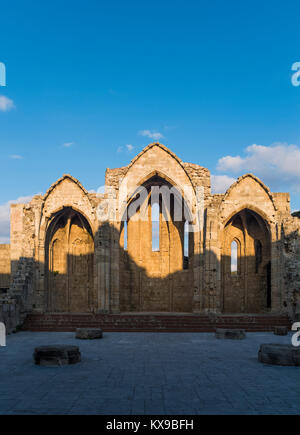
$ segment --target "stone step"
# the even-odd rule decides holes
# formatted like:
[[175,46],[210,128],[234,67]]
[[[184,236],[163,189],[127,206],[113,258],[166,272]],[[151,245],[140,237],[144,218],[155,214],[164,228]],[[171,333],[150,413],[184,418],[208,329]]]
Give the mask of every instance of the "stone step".
[[180,315],[176,314],[172,315],[148,314],[141,315],[103,314],[91,315],[93,314],[32,314],[27,316],[26,320],[23,326],[23,330],[40,331],[75,331],[76,328],[88,328],[97,327],[101,328],[105,331],[112,331],[153,332],[157,331],[164,332],[213,332],[219,327],[242,329],[249,331],[273,331],[275,326],[285,326],[290,329],[291,323],[288,317],[283,315],[243,316],[234,316],[220,315],[212,317],[204,315]]

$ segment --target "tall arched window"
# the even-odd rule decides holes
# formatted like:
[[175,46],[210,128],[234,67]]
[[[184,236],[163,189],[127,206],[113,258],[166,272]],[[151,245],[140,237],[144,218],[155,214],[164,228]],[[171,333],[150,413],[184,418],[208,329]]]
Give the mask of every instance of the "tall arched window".
[[232,275],[236,275],[238,271],[238,245],[237,241],[233,240],[231,244],[231,273]]
[[258,273],[259,267],[259,266],[262,262],[262,245],[260,241],[261,240],[255,240],[255,272]]
[[124,221],[124,231],[123,229],[124,235],[124,250],[127,250],[128,248],[128,222],[126,221]]
[[160,208],[158,203],[154,203],[151,208],[151,213],[152,233],[152,252],[156,252],[160,250]]
[[188,269],[189,267],[189,222],[187,221],[185,221],[184,228],[184,248],[183,265],[183,269]]

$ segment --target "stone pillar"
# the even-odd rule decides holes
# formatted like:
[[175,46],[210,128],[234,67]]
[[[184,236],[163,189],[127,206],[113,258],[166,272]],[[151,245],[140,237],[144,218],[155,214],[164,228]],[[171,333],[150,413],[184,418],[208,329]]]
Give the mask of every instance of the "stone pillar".
[[24,235],[23,230],[24,204],[12,204],[11,207],[10,219],[11,251],[11,274],[13,278],[16,273],[18,266],[18,262],[20,258],[23,254],[23,241]]
[[119,244],[120,234],[121,222],[117,222],[111,225],[111,260],[110,268],[111,280],[110,278],[111,286],[111,294],[110,309],[112,313],[120,313],[120,275],[120,248]]
[[98,242],[99,244],[97,249],[96,262],[98,289],[98,312],[110,312],[111,286],[111,241],[110,226],[108,222],[104,222],[99,226],[98,235]]
[[283,292],[283,267],[282,269],[283,261],[283,254],[282,249],[284,248],[283,244],[279,239],[280,235],[274,224],[270,223],[271,239],[271,312],[277,313],[281,311],[282,309],[281,293]]

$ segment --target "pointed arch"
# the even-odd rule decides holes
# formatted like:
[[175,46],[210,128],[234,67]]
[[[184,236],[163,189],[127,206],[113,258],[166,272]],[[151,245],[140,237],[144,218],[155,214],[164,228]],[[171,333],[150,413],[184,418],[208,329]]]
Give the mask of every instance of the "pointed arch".
[[223,200],[225,203],[227,199],[234,189],[236,189],[238,185],[248,178],[254,180],[265,192],[268,196],[273,205],[275,210],[276,210],[276,206],[273,198],[272,193],[270,190],[258,177],[251,173],[247,173],[240,177],[229,187],[225,193]]
[[85,217],[71,207],[65,207],[54,215],[47,229],[45,248],[45,272],[47,295],[47,309],[51,312],[88,312],[92,311],[95,304],[94,295],[94,278],[93,274],[94,262],[94,240],[92,230],[88,222]]
[[236,215],[237,215],[244,210],[248,210],[253,213],[253,217],[254,216],[256,220],[258,215],[261,219],[262,220],[258,219],[259,225],[263,222],[268,232],[271,233],[269,218],[269,217],[264,211],[252,204],[246,203],[238,206],[235,210],[230,212],[230,214],[225,217],[224,216],[222,221],[223,225],[223,228],[227,225],[230,220]]
[[[271,235],[268,224],[261,215],[248,208],[243,208],[232,215],[228,217],[224,226],[222,238],[222,255],[221,259],[222,277],[223,311],[227,313],[262,313],[271,308],[271,283],[270,279],[271,249]],[[239,244],[237,264],[237,273],[232,274],[232,252],[231,248],[234,241]]]
[[[120,239],[120,268],[123,284],[123,291],[120,295],[121,311],[178,311],[191,312],[193,301],[193,267],[185,268],[184,245],[184,235],[185,223],[184,212],[181,216],[181,220],[175,220],[175,205],[177,198],[182,210],[187,206],[181,194],[175,190],[168,190],[173,187],[170,177],[160,177],[161,171],[154,170],[139,179],[140,184],[129,197],[126,205],[136,212],[122,212],[122,219]],[[159,212],[159,219],[156,215],[157,224],[153,225],[153,204],[157,204]],[[153,239],[155,231],[159,233],[159,250]],[[190,250],[190,259],[191,265],[193,260],[193,242],[191,237]],[[122,222],[127,222],[127,251],[125,248],[125,226]],[[167,189],[169,196],[166,201],[163,194],[163,188]],[[153,187],[159,187],[158,191],[154,194]],[[141,187],[143,187],[143,195],[139,196]],[[179,278],[182,273],[186,275]]]
[[180,192],[185,194],[185,199],[191,210],[196,206],[196,199],[195,188],[189,174],[186,170],[181,160],[165,146],[156,142],[149,145],[145,148],[133,159],[129,165],[125,175],[122,179],[119,190],[119,199],[123,209],[126,207],[129,199],[138,189],[142,185],[148,180],[156,176],[160,177],[173,186]]
[[132,166],[146,153],[152,148],[154,147],[158,147],[160,148],[167,153],[173,158],[182,166],[182,160],[174,153],[168,148],[164,145],[158,142],[153,142],[147,146],[138,154],[133,158],[128,166],[128,169]]
[[236,213],[245,208],[252,210],[263,217],[263,218],[269,225],[276,219],[277,210],[275,202],[272,194],[266,185],[262,181],[252,174],[245,174],[229,187],[222,199],[220,206],[220,212],[221,222],[225,225],[228,220]]

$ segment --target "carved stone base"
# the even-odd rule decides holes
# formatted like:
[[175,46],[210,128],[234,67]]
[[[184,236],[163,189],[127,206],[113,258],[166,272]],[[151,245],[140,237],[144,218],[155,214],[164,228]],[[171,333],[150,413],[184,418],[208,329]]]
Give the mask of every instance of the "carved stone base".
[[290,344],[261,344],[258,354],[258,360],[263,363],[275,365],[290,366],[300,366],[300,347],[295,347]]
[[41,346],[36,348],[33,355],[35,364],[45,366],[59,366],[71,364],[74,364],[81,361],[81,355],[78,347],[69,345],[51,345],[49,346]]
[[277,335],[284,336],[288,334],[288,328],[284,326],[276,326],[278,327],[274,327],[274,335]]
[[221,339],[244,339],[246,336],[245,330],[241,329],[222,329],[218,328],[217,330],[216,328],[216,338]]
[[76,330],[76,338],[79,339],[99,339],[103,337],[103,334],[102,329],[98,328],[79,328],[77,329]]

